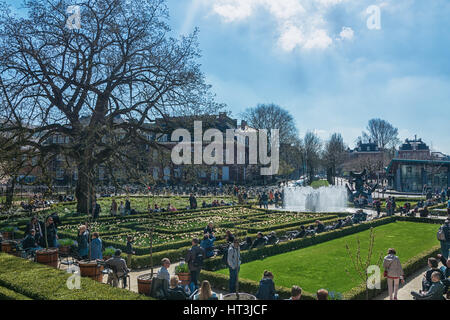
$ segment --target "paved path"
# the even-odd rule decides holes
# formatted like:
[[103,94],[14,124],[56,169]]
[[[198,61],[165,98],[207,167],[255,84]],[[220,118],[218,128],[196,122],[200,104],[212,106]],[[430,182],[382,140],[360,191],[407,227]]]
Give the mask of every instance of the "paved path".
[[[407,278],[404,285],[400,285],[400,288],[398,292],[398,300],[414,300],[410,293],[412,291],[419,291],[422,287],[422,281],[423,275],[428,268],[424,267],[419,270],[414,273],[414,274]],[[372,300],[389,300],[388,290],[385,291]]]

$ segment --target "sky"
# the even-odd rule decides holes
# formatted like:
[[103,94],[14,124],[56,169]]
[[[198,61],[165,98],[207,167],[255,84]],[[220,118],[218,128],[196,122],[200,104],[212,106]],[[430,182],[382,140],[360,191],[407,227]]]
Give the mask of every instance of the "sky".
[[167,0],[170,16],[169,23],[175,36],[186,35],[198,27],[202,69],[217,96],[217,101],[225,103],[236,119],[241,112],[260,103],[275,103],[286,109],[293,115],[301,136],[308,131],[314,131],[325,141],[335,132],[339,132],[350,147],[354,147],[356,139],[366,127],[369,119],[382,118],[399,128],[399,139],[420,137],[435,150],[450,154],[450,18],[450,1],[446,0],[255,0]]
[[450,2],[446,0],[423,1],[405,0],[204,0],[168,0],[171,25],[175,34],[188,34],[198,26],[200,47],[202,51],[202,68],[219,101],[224,102],[236,117],[245,109],[261,103],[275,103],[288,110],[294,117],[301,136],[308,130],[314,131],[325,141],[333,132],[340,132],[350,147],[354,147],[356,140],[371,118],[383,118],[399,128],[399,139],[420,137],[435,150],[450,154],[450,18]]

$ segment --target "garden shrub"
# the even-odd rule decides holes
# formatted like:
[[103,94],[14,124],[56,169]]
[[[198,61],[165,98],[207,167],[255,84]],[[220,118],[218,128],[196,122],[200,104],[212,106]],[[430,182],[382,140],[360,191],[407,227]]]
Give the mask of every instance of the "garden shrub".
[[11,290],[0,286],[0,300],[32,300],[32,299],[26,296]]
[[67,272],[19,258],[5,253],[0,253],[0,286],[36,300],[149,300],[146,296],[135,293],[124,289],[114,288],[105,284],[99,283],[89,278],[81,277],[81,290],[71,290],[67,288],[66,281],[72,275]]

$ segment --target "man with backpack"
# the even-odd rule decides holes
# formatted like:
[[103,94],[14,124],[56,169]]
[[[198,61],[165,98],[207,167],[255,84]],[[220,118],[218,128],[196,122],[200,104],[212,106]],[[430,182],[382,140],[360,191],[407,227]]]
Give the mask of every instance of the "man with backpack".
[[437,234],[437,238],[440,242],[441,246],[441,253],[444,258],[447,259],[449,258],[450,242],[450,219],[446,219],[444,223],[439,229],[439,230]]
[[190,287],[191,292],[194,292],[198,287],[198,281],[199,275],[203,265],[203,261],[205,257],[205,250],[199,246],[199,242],[200,242],[198,238],[194,238],[192,241],[192,248],[188,252],[185,260],[189,267],[191,280]]

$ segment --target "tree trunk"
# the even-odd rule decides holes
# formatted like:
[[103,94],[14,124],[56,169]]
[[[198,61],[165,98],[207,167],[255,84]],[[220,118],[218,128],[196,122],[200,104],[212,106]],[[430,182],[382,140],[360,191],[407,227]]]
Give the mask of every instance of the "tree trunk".
[[14,195],[14,191],[17,177],[16,178],[15,176],[11,178],[11,185],[6,187],[6,198],[5,207],[8,209],[12,207]]
[[78,179],[76,189],[77,208],[77,212],[83,214],[91,213],[92,202],[95,198],[95,186],[92,182],[94,174],[94,170],[91,166],[84,162],[78,165]]

